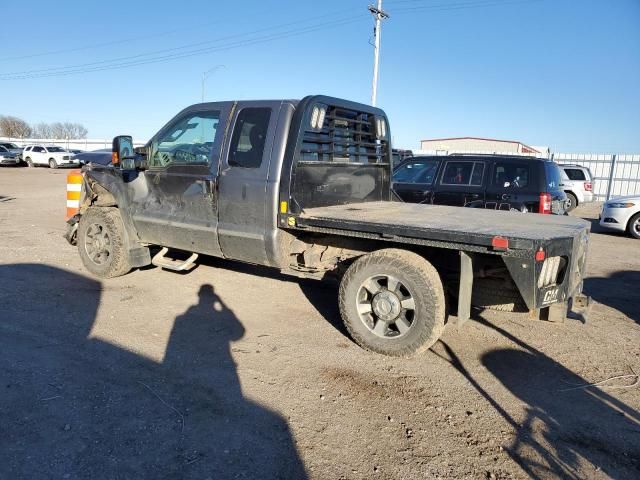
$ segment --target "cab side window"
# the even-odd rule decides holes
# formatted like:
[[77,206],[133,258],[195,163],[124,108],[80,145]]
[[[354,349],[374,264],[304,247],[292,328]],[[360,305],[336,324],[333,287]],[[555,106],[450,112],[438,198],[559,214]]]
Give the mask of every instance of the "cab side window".
[[229,166],[243,168],[259,168],[262,164],[265,143],[271,112],[271,108],[245,108],[238,114],[233,133],[230,146],[228,162]]
[[448,161],[445,166],[442,176],[440,184],[443,185],[468,186],[482,186],[484,167],[484,162],[460,161]]
[[32,150],[33,152],[37,152],[39,153],[44,152],[44,151],[43,147],[37,146],[33,147]]
[[167,167],[171,165],[194,165],[205,166],[209,164],[219,124],[220,111],[207,111],[205,112],[191,112],[179,118],[165,130],[159,138],[153,141],[150,162],[150,167]]

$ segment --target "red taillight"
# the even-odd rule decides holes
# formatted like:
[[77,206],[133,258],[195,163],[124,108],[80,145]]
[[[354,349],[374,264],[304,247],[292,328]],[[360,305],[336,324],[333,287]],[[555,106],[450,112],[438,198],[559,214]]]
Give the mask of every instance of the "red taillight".
[[552,194],[544,192],[546,193],[541,193],[539,199],[539,209],[538,213],[543,214],[551,214],[552,211],[551,206],[551,195]]
[[546,256],[545,252],[541,247],[535,254],[535,259],[537,262],[541,262],[545,260]]
[[591,182],[584,182],[584,187],[585,191],[592,191],[593,186]]

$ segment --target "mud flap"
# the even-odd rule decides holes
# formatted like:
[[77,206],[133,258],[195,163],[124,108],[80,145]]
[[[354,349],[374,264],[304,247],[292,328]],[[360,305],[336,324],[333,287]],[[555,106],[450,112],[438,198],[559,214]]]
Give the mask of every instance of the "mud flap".
[[473,284],[473,260],[471,255],[463,251],[460,251],[460,276],[458,300],[457,319],[456,327],[460,328],[470,319],[471,309],[471,304]]

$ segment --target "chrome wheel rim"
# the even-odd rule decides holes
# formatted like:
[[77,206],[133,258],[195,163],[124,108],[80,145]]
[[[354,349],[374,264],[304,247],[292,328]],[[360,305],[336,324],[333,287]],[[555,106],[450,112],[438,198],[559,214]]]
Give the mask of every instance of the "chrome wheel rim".
[[369,331],[382,338],[398,338],[407,334],[412,327],[415,316],[415,301],[413,296],[406,286],[395,277],[388,275],[375,275],[366,279],[359,288],[356,301],[356,308],[360,319]]
[[101,224],[93,223],[87,229],[85,235],[85,250],[89,258],[97,265],[103,265],[108,262],[112,254],[112,243],[109,234]]
[[637,218],[632,226],[633,231],[634,229],[635,234],[640,236],[640,218]]

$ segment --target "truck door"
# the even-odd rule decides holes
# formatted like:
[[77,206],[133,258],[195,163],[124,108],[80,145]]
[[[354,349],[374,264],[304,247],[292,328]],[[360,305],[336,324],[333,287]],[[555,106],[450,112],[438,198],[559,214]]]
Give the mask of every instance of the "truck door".
[[250,102],[236,110],[232,124],[233,130],[222,160],[219,182],[219,211],[218,236],[222,252],[225,257],[260,264],[268,264],[265,244],[267,232],[267,180],[273,145],[274,134],[276,127],[279,102]]
[[472,159],[455,160],[451,159],[446,161],[441,171],[437,186],[433,195],[433,203],[440,205],[477,207],[484,207],[485,193],[484,180],[486,167],[485,162],[481,160],[475,161]]
[[143,177],[130,182],[132,201],[132,218],[139,235],[144,242],[217,256],[222,255],[217,238],[218,206],[216,194],[219,160],[226,122],[230,114],[231,103],[210,103],[195,106],[180,113],[151,140],[148,155],[148,169],[141,173]]

